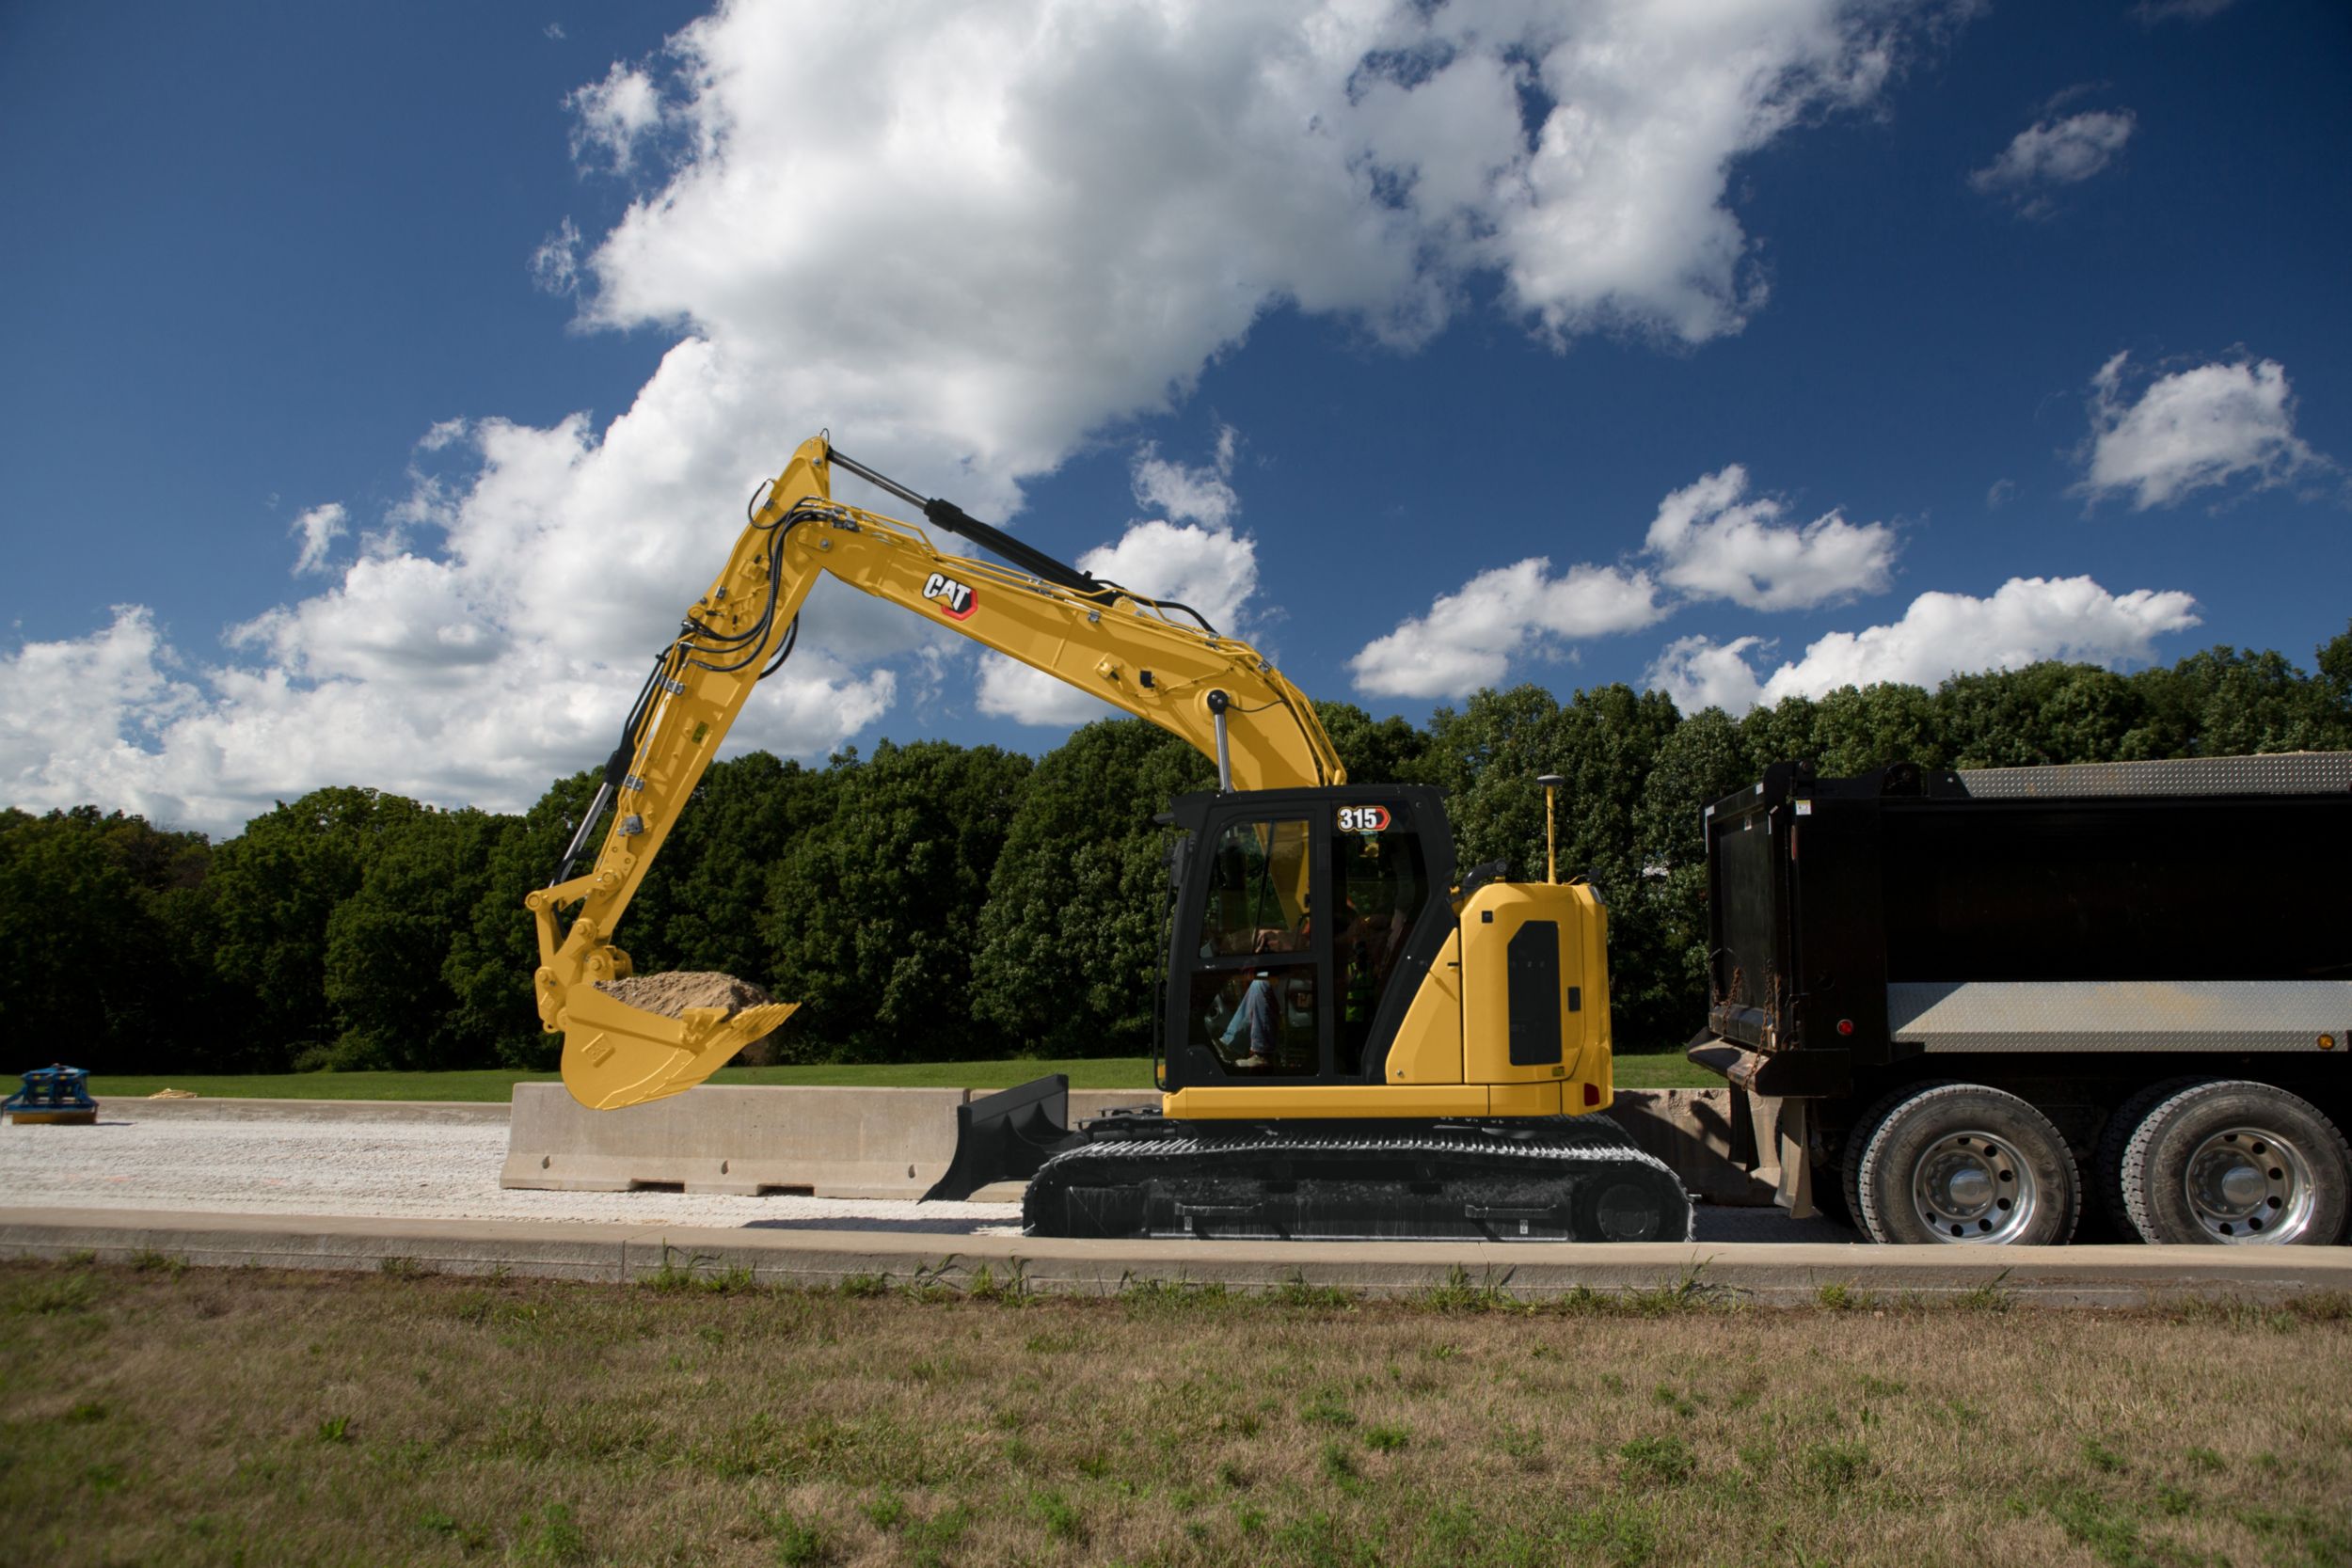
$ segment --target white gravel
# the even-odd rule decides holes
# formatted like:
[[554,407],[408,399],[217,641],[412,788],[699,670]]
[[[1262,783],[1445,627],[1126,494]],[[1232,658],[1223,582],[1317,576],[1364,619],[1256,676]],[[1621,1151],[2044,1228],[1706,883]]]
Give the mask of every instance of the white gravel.
[[665,1192],[573,1193],[502,1190],[498,1181],[508,1141],[504,1122],[358,1121],[323,1117],[259,1120],[146,1119],[107,1107],[95,1127],[0,1125],[0,1205],[25,1207],[733,1227],[750,1226],[980,1234],[1018,1234],[1018,1204],[697,1196]]

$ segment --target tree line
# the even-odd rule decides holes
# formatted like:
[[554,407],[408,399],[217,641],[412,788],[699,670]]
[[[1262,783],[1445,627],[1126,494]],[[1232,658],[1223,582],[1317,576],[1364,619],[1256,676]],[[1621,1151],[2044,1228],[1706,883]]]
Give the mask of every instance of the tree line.
[[[1138,1054],[1149,1048],[1168,870],[1165,832],[1152,822],[1172,794],[1211,786],[1211,766],[1184,743],[1136,720],[1089,723],[1042,757],[933,740],[842,752],[818,768],[755,752],[713,764],[622,925],[637,971],[723,970],[804,1006],[776,1038],[782,1060],[916,1060]],[[94,807],[0,816],[0,1027],[24,1066],[62,1059],[104,1073],[552,1066],[560,1042],[540,1031],[530,990],[537,951],[522,897],[545,883],[596,782],[586,770],[558,782],[521,815],[436,808],[365,787],[325,787],[260,816],[221,843]],[[1894,683],[1783,701],[1735,720],[1717,707],[1684,716],[1665,695],[1609,684],[1559,699],[1536,685],[1484,691],[1419,726],[1341,703],[1317,705],[1354,781],[1431,784],[1446,790],[1461,865],[1505,858],[1518,876],[1542,873],[1545,819],[1538,775],[1561,773],[1560,868],[1589,876],[1610,906],[1613,1001],[1619,1049],[1662,1049],[1688,1037],[1705,1016],[1703,810],[1782,759],[1809,759],[1832,776],[1899,761],[1967,768],[2352,748],[2352,628],[2323,646],[2310,673],[2279,654],[2216,649],[2130,674],[2060,662],[1948,679],[1934,690]]]

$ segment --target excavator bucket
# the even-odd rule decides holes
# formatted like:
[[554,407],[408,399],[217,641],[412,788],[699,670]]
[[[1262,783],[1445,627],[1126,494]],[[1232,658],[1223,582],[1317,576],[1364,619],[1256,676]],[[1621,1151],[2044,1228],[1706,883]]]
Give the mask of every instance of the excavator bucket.
[[1068,1130],[1068,1076],[1055,1074],[957,1106],[958,1139],[949,1168],[924,1196],[923,1201],[960,1200],[996,1181],[1027,1180],[1054,1154],[1086,1141],[1084,1135]]
[[564,997],[561,1017],[565,1038],[561,1062],[563,1081],[576,1101],[593,1110],[622,1109],[680,1093],[705,1081],[747,1044],[775,1029],[799,1007],[797,1003],[766,1004],[731,1012],[723,1007],[689,1007],[676,1019],[637,1008],[590,985],[579,985]]

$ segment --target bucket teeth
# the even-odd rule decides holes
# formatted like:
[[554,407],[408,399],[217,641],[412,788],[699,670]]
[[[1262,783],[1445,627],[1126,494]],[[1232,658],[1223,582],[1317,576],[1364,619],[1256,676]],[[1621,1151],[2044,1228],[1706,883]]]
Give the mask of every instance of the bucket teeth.
[[705,1081],[748,1043],[774,1030],[797,1009],[798,1003],[764,1004],[731,1014],[721,1008],[691,1008],[674,1019],[632,1006],[591,986],[572,987],[558,1020],[564,1035],[562,1079],[576,1101],[593,1110],[621,1109],[678,1094]]

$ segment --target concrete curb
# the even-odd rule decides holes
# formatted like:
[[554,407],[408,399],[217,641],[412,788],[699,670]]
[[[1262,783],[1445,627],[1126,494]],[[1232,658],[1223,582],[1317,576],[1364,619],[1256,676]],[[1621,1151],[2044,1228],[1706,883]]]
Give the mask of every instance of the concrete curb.
[[1991,1292],[2032,1306],[2128,1307],[2190,1300],[2276,1302],[2313,1292],[2352,1292],[2352,1249],[2097,1246],[2042,1249],[1798,1244],[1327,1243],[1314,1245],[1236,1242],[1090,1242],[1013,1237],[946,1238],[868,1231],[758,1227],[739,1228],[0,1209],[0,1257],[127,1262],[156,1255],[195,1265],[347,1270],[404,1269],[628,1283],[669,1267],[706,1275],[741,1268],[761,1283],[831,1289],[850,1281],[965,1291],[985,1281],[1044,1294],[1112,1295],[1143,1282],[1261,1291],[1302,1285],[1369,1297],[1408,1296],[1462,1281],[1519,1300],[1543,1301],[1581,1290],[1608,1292],[1688,1290],[1728,1302],[1783,1306],[1817,1303],[1824,1287],[1842,1287],[1855,1297],[1932,1303]]

